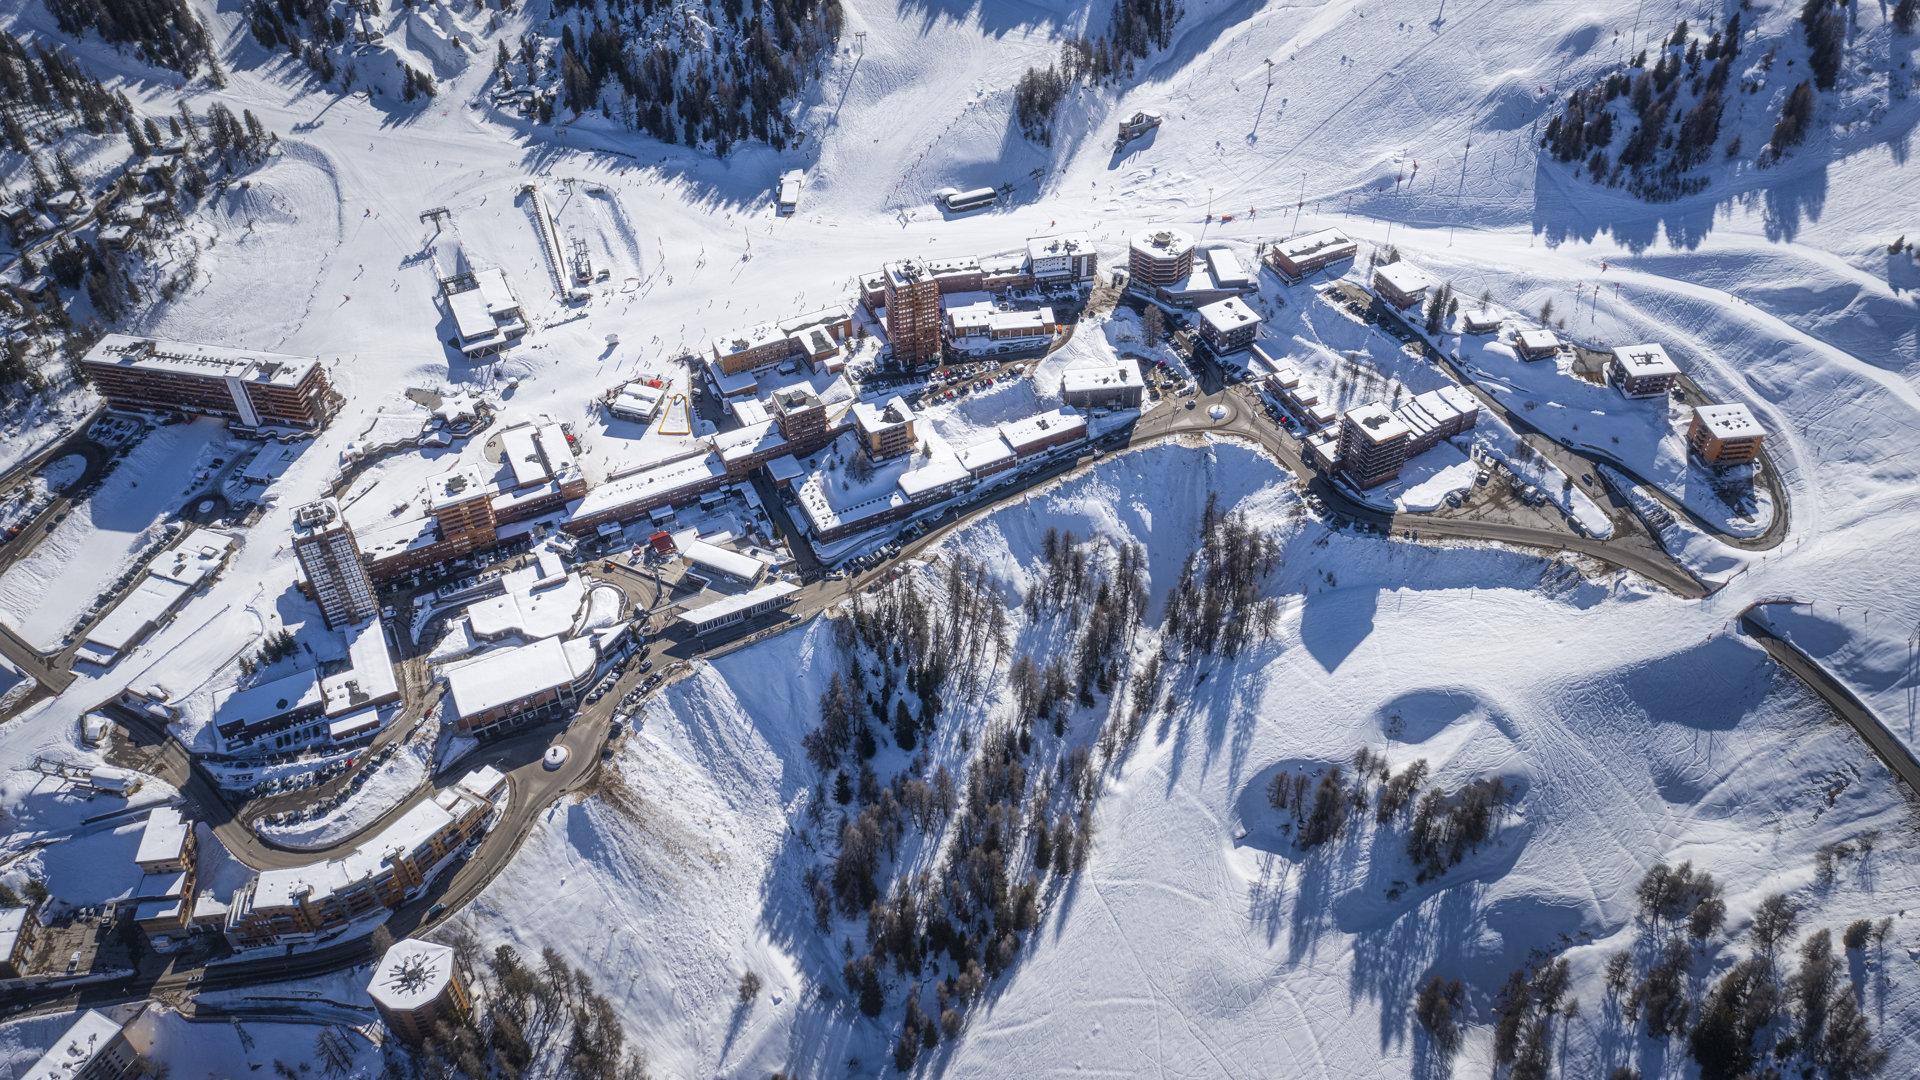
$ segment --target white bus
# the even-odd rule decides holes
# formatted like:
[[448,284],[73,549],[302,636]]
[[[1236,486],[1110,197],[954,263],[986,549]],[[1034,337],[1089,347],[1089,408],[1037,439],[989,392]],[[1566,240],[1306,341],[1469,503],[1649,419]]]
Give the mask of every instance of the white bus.
[[944,197],[947,210],[954,212],[963,212],[985,207],[992,204],[997,198],[997,191],[989,186],[966,191],[951,193]]

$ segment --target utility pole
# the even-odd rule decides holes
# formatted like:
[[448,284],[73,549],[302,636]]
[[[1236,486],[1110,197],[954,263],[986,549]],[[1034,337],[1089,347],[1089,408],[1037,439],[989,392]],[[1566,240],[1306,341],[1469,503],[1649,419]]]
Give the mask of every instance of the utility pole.
[[1304,203],[1304,190],[1307,177],[1307,173],[1303,168],[1300,193],[1297,199],[1296,206],[1296,216],[1293,231],[1297,234],[1299,230],[1300,216]]

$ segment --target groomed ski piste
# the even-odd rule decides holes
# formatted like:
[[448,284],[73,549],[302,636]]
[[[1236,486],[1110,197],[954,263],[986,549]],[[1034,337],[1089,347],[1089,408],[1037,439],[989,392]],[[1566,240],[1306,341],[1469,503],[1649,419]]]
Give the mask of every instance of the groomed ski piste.
[[[1069,94],[1049,149],[1026,141],[1008,115],[1018,75],[1057,57],[1061,36],[1106,25],[1100,5],[1063,18],[1034,3],[847,2],[843,44],[802,106],[803,147],[740,146],[727,158],[652,142],[595,117],[538,129],[486,103],[493,47],[547,12],[537,0],[503,16],[462,2],[388,39],[442,82],[428,103],[338,95],[251,41],[232,6],[196,2],[224,57],[230,85],[192,98],[250,109],[281,138],[281,153],[186,224],[203,241],[194,288],[134,316],[123,330],[323,356],[346,406],[275,482],[278,494],[210,592],[109,670],[89,671],[0,730],[9,761],[82,760],[78,716],[128,686],[165,682],[189,701],[190,729],[263,633],[318,617],[291,589],[290,512],[335,474],[342,450],[410,388],[493,389],[517,379],[499,419],[579,418],[607,388],[725,333],[852,298],[856,278],[890,259],[1003,251],[1047,232],[1089,232],[1106,267],[1124,264],[1127,236],[1154,222],[1239,245],[1331,225],[1523,316],[1552,299],[1569,337],[1600,343],[1663,341],[1707,393],[1753,407],[1791,505],[1785,540],[1763,552],[1697,545],[1720,588],[1703,601],[1680,600],[1634,577],[1521,551],[1334,532],[1306,514],[1283,469],[1241,442],[1192,440],[1117,454],[963,526],[923,555],[982,560],[1016,614],[1048,528],[1147,545],[1151,639],[1211,491],[1281,540],[1276,634],[1231,659],[1181,666],[1171,698],[1099,798],[1090,857],[964,1027],[920,1066],[945,1075],[1345,1076],[1487,1074],[1494,1003],[1504,977],[1538,950],[1568,958],[1580,1012],[1555,1024],[1563,1074],[1693,1076],[1683,1040],[1659,1044],[1609,1010],[1602,967],[1637,935],[1634,887],[1654,862],[1690,860],[1725,885],[1729,933],[1740,933],[1765,895],[1789,892],[1807,930],[1893,916],[1890,941],[1851,978],[1895,1071],[1920,1057],[1920,890],[1907,794],[1856,735],[1738,630],[1752,603],[1911,741],[1920,555],[1920,272],[1885,251],[1894,234],[1917,232],[1912,38],[1895,39],[1878,8],[1858,5],[1849,71],[1806,144],[1770,169],[1725,162],[1703,194],[1651,205],[1536,158],[1538,130],[1568,92],[1701,11],[1671,4],[1331,2],[1304,7],[1193,0],[1169,43],[1115,89]],[[886,1075],[894,1023],[860,1017],[843,987],[845,922],[815,933],[793,824],[819,780],[801,747],[836,659],[829,620],[814,621],[696,668],[653,699],[607,768],[628,798],[564,800],[544,812],[512,861],[455,922],[484,945],[554,950],[593,974],[659,1076]],[[1520,792],[1500,834],[1440,879],[1385,897],[1408,868],[1396,844],[1355,844],[1303,857],[1274,835],[1264,785],[1277,770],[1346,761],[1362,745],[1428,763],[1447,786],[1498,774]],[[182,462],[126,463],[109,483],[139,483],[118,518],[68,517],[48,549],[0,574],[0,604],[36,642],[59,638],[89,582],[117,576]],[[122,896],[134,831],[115,826],[45,849],[25,844],[79,828],[80,811],[18,769],[6,781],[11,883],[37,876],[90,903]],[[535,330],[497,364],[472,364],[448,349],[420,212],[447,206],[469,251],[505,271]],[[173,1075],[242,1075],[309,1057],[311,1024],[193,1025],[167,1014],[155,1044],[179,1049]],[[564,303],[522,188],[533,182],[611,273],[584,307]],[[1412,1019],[1412,998],[1430,970],[1467,983],[1465,1045],[1443,1060]],[[170,100],[176,79],[90,38],[71,46],[136,100]],[[386,461],[365,481],[410,491],[484,440]],[[370,1018],[363,977],[255,989],[254,1000],[323,999]],[[71,1018],[0,1025],[0,1070],[25,1068]],[[932,755],[963,761],[957,734],[1007,710],[990,692],[947,708]],[[1014,190],[991,210],[949,218],[931,193],[1006,183]],[[1815,853],[1877,829],[1875,853],[1816,881]],[[1115,154],[1112,125],[1138,108],[1163,112],[1162,128]],[[769,193],[788,169],[807,170],[799,212],[776,217]],[[53,18],[36,3],[2,17],[18,34],[52,34]],[[761,1001],[740,1010],[734,988],[747,969],[766,981]],[[1756,147],[1772,122],[1753,103],[1736,123]],[[1749,16],[1776,33],[1797,14],[1784,7]],[[979,402],[930,420],[964,432]],[[41,441],[8,431],[0,447],[21,458]],[[1036,657],[1071,647],[1031,636]]]

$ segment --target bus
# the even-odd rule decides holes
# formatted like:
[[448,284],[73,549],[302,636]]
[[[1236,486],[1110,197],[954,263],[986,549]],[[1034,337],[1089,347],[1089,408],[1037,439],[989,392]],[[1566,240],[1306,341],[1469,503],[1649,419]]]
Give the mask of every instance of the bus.
[[992,204],[997,198],[997,191],[989,186],[966,191],[951,193],[944,197],[946,209],[952,212],[963,212],[985,207]]

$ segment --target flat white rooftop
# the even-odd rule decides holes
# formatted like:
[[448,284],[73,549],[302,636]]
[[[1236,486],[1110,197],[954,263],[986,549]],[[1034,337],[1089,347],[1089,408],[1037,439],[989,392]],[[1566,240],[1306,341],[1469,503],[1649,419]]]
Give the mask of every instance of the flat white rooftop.
[[1678,375],[1680,371],[1678,365],[1674,363],[1662,345],[1651,343],[1616,347],[1611,351],[1615,361],[1629,377],[1654,377],[1664,375]]
[[1391,288],[1403,294],[1413,294],[1432,286],[1433,281],[1424,271],[1404,261],[1400,261],[1377,267],[1375,271],[1376,278]]
[[1764,430],[1746,405],[1738,403],[1699,406],[1694,413],[1701,424],[1711,435],[1722,440],[1751,438],[1763,435]]
[[84,356],[84,363],[224,379],[234,379],[256,384],[294,388],[320,361],[315,357],[108,333]]

